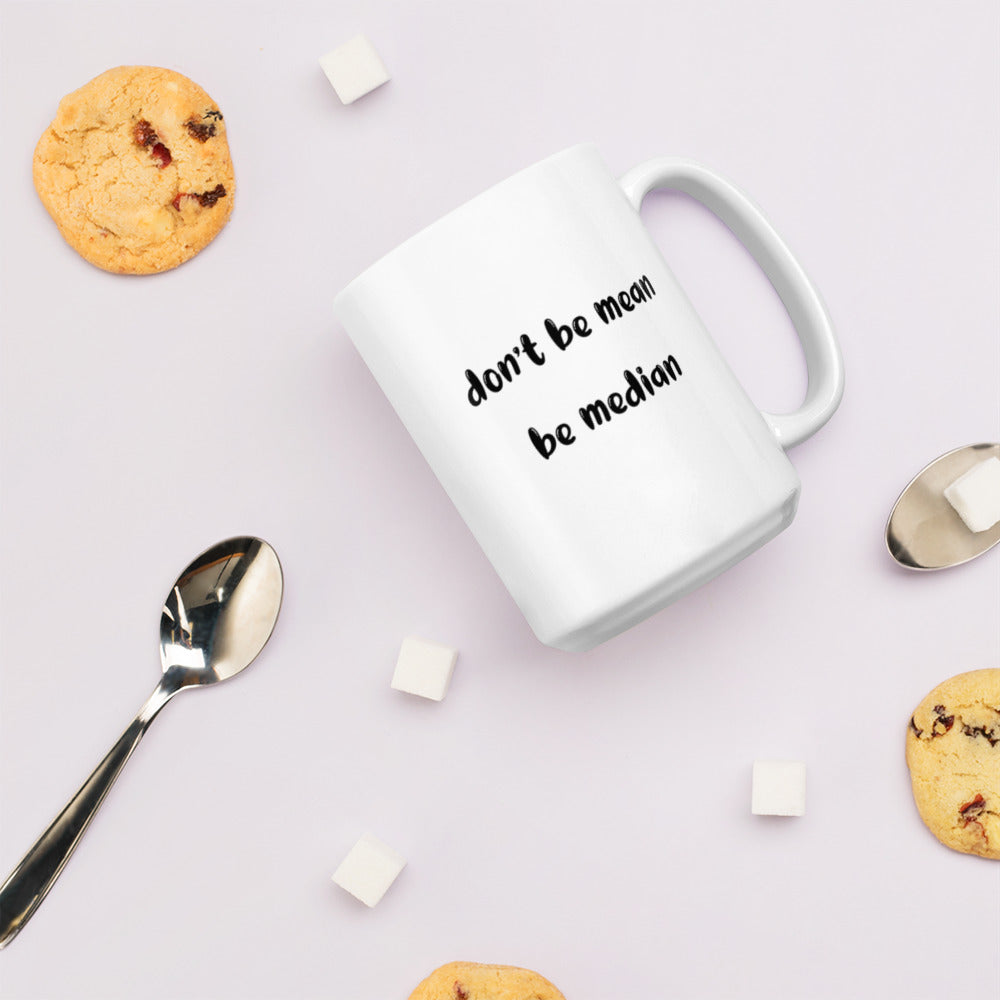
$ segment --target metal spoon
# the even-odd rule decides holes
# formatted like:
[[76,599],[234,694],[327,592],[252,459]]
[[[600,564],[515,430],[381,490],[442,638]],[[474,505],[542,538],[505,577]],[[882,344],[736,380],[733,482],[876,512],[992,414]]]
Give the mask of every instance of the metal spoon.
[[908,568],[922,570],[941,569],[961,564],[981,554],[1000,542],[1000,523],[985,531],[971,532],[944,496],[944,490],[960,476],[981,462],[993,456],[1000,457],[1000,444],[986,443],[957,448],[941,456],[923,469],[906,487],[896,502],[887,524],[885,536],[889,552],[897,562]]
[[183,571],[163,605],[160,628],[160,649],[163,677],[135,719],[102,762],[0,887],[0,949],[8,944],[35,912],[62,870],[107,793],[157,713],[179,690],[222,682],[240,672],[254,660],[271,635],[281,605],[283,578],[277,555],[267,543],[254,537],[237,537],[221,542],[204,552]]

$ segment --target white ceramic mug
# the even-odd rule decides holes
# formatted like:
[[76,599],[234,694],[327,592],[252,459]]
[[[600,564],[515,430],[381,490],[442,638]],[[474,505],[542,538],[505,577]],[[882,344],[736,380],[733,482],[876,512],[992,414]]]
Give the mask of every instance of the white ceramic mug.
[[[642,620],[747,555],[786,527],[794,517],[801,484],[784,450],[813,434],[838,407],[843,387],[842,360],[825,308],[802,269],[759,210],[731,184],[699,165],[676,159],[653,159],[616,180],[592,145],[580,145],[553,156],[498,184],[402,244],[348,285],[335,299],[335,313],[541,642],[565,650],[585,650]],[[638,209],[646,193],[658,186],[686,192],[715,212],[751,252],[783,300],[804,348],[809,385],[801,408],[785,416],[762,413],[755,407],[727,365],[640,220]]]

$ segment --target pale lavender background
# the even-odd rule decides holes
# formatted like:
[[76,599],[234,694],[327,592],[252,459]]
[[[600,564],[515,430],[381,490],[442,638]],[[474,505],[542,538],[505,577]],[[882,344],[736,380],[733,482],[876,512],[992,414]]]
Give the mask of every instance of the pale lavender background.
[[[159,604],[185,561],[221,536],[254,531],[275,544],[287,573],[286,603],[273,641],[252,671],[224,688],[180,697],[156,723],[44,907],[0,960],[3,998],[402,998],[434,966],[459,957],[542,969],[573,1000],[624,998],[929,998],[998,979],[1000,866],[941,848],[915,815],[902,751],[907,716],[929,688],[954,672],[1000,664],[999,553],[950,572],[920,577],[895,568],[882,547],[883,523],[900,489],[929,459],[959,444],[998,438],[1000,13],[995,2],[809,2],[369,2],[2,5],[2,522],[0,526],[0,867],[5,875],[116,738],[156,683]],[[666,612],[588,655],[564,655],[538,645],[330,313],[334,293],[380,254],[504,175],[573,143],[595,140],[616,173],[653,154],[691,155],[733,178],[765,208],[822,290],[840,333],[849,379],[842,409],[822,432],[792,453],[805,487],[797,522],[764,550]],[[197,261],[159,278],[124,279],[93,270],[64,245],[31,189],[31,151],[62,95],[122,61],[170,65],[204,84],[225,112],[238,172],[238,205],[228,229]],[[755,401],[768,410],[794,407],[805,382],[794,338],[770,288],[718,223],[683,198],[654,196],[643,215]],[[433,705],[389,690],[396,648],[407,633],[456,644],[462,652],[448,699]],[[344,853],[367,830],[402,852],[410,863],[379,907],[369,911],[328,881]],[[394,79],[355,106],[340,106],[316,59],[360,30],[374,40]],[[808,762],[808,815],[771,821],[749,815],[751,762],[761,756]]]

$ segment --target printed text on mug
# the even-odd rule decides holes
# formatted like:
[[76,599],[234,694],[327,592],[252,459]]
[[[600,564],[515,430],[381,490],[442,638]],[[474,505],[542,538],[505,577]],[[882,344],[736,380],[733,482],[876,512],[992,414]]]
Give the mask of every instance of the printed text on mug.
[[[623,372],[624,389],[585,403],[577,410],[584,427],[592,431],[652,398],[657,391],[677,381],[683,373],[679,361],[671,354],[664,359],[658,360],[647,370],[640,366]],[[465,371],[468,403],[478,408],[523,374],[546,363],[546,351],[529,334],[522,334],[517,342],[491,367],[478,372],[470,368]],[[645,274],[626,289],[593,302],[594,315],[606,327],[619,321],[657,294],[650,279]],[[595,333],[586,315],[578,315],[568,324],[559,324],[549,317],[544,320],[545,335],[561,354]],[[528,437],[538,454],[547,461],[558,447],[575,443],[577,438],[570,423],[559,423],[551,433],[529,427]]]

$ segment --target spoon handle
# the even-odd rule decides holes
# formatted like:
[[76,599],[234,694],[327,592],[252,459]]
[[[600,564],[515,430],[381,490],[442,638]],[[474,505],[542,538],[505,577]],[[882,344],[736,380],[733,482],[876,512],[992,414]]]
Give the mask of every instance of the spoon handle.
[[88,779],[28,852],[0,888],[0,948],[5,947],[17,934],[35,912],[61,872],[122,769],[147,729],[150,722],[170,695],[158,689]]

